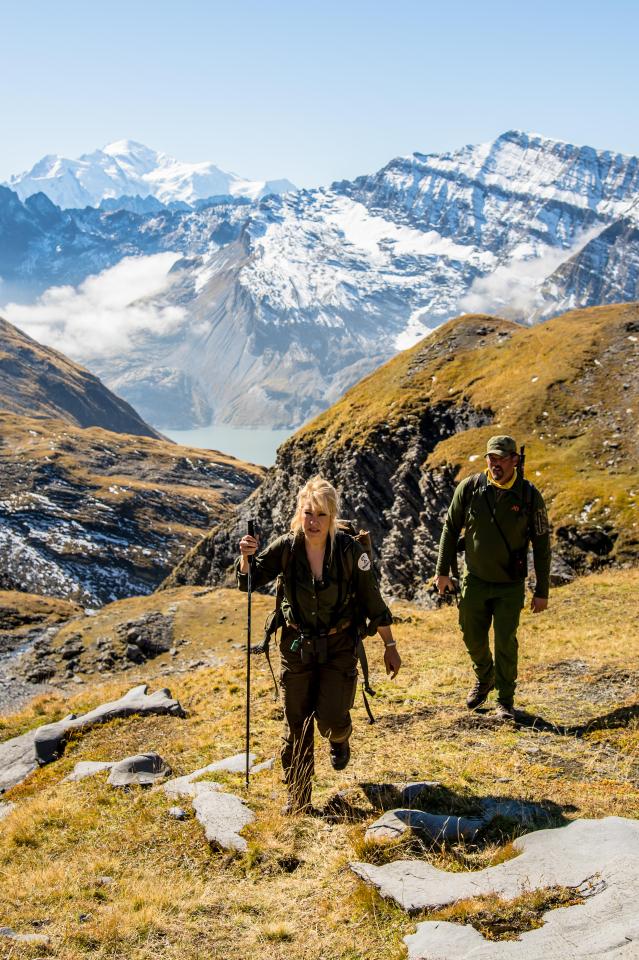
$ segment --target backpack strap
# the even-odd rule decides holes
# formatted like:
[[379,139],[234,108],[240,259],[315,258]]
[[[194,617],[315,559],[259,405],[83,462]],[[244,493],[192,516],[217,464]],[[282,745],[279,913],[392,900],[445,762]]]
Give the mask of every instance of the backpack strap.
[[281,608],[284,595],[284,580],[291,554],[291,544],[288,538],[283,547],[281,562],[281,571],[276,578],[275,608],[266,618],[264,630],[264,636],[262,642],[251,647],[251,654],[264,654],[266,658],[274,683],[275,701],[279,698],[279,690],[277,681],[270,657],[270,648],[271,638],[277,635],[277,631],[283,627],[283,620],[281,612]]
[[464,517],[464,523],[466,522],[471,503],[477,493],[481,493],[485,491],[487,487],[487,478],[484,472],[480,472],[472,475],[472,482],[467,483],[464,489],[463,495]]

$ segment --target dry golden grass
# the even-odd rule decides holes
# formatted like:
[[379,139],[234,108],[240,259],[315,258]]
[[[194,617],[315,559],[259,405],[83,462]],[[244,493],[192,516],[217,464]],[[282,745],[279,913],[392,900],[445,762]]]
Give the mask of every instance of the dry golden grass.
[[[137,608],[177,603],[176,619],[188,643],[171,665],[166,657],[66,699],[61,695],[43,697],[6,722],[1,737],[117,696],[145,676],[153,689],[167,684],[188,711],[187,719],[134,717],[97,727],[68,744],[64,756],[7,794],[18,806],[0,826],[0,922],[22,932],[45,932],[52,938],[49,951],[11,944],[2,956],[148,960],[160,953],[169,960],[251,960],[265,955],[290,960],[395,960],[405,954],[402,939],[417,922],[361,884],[348,869],[348,861],[376,854],[363,843],[364,829],[378,815],[361,785],[421,779],[440,780],[443,812],[470,810],[479,798],[491,795],[543,802],[556,823],[576,817],[639,816],[639,652],[636,635],[639,571],[602,572],[553,593],[547,615],[522,615],[519,706],[539,717],[536,727],[498,724],[491,708],[470,715],[462,704],[471,676],[452,607],[426,613],[398,604],[394,611],[411,620],[395,627],[405,665],[394,683],[382,675],[380,641],[370,643],[377,723],[368,727],[359,697],[356,703],[352,762],[342,774],[331,770],[324,743],[317,750],[315,802],[322,809],[337,790],[345,790],[349,804],[341,814],[284,818],[279,811],[284,798],[278,768],[254,776],[248,798],[257,819],[245,832],[250,848],[245,856],[211,851],[194,816],[181,823],[168,817],[170,802],[160,789],[122,793],[107,786],[105,774],[79,783],[61,782],[80,759],[117,759],[143,749],[156,749],[179,775],[244,748],[244,654],[232,644],[244,641],[244,596],[228,591],[199,592],[187,588],[123,603]],[[475,869],[510,857],[518,826],[503,821],[477,845],[438,847],[407,840],[382,852],[382,859],[419,855],[448,870]],[[260,760],[278,753],[281,709],[273,700],[265,663],[254,659],[253,748]],[[165,669],[181,668],[184,650],[192,659],[212,653],[224,659],[223,665],[163,676]],[[520,917],[532,908],[529,902],[509,907],[491,906],[492,915]],[[225,775],[225,786],[245,796],[242,776]],[[255,622],[273,601],[262,597],[255,600]],[[477,905],[459,907],[457,919],[468,919]],[[102,615],[115,616],[113,604]]]

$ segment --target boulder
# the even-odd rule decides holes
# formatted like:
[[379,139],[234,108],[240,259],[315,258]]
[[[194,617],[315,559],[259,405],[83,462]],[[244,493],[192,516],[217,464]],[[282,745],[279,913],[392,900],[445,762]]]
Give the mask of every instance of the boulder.
[[134,785],[149,786],[158,780],[171,774],[171,769],[156,752],[148,752],[126,758],[111,765],[111,771],[107,782],[113,786],[126,787]]
[[80,761],[75,765],[74,769],[68,776],[64,778],[67,781],[76,782],[92,776],[102,771],[113,767],[114,762],[100,761]]
[[0,936],[8,938],[19,942],[31,944],[35,946],[48,946],[51,942],[48,936],[41,934],[23,934],[17,933],[8,927],[0,927]]
[[[164,784],[164,790],[169,797],[178,797],[183,796],[194,797],[196,792],[194,782],[203,775],[214,772],[244,773],[246,766],[246,753],[240,753],[214,762],[191,773],[171,780]],[[249,753],[250,773],[256,772],[273,767],[274,760],[269,760],[254,766],[256,755]]]
[[34,743],[36,731],[33,730],[0,744],[0,793],[4,792],[10,788],[22,782],[38,765]]
[[148,685],[140,685],[132,689],[118,700],[104,704],[79,717],[72,715],[57,723],[45,725],[0,744],[0,793],[22,782],[37,766],[46,764],[57,758],[63,750],[68,732],[75,730],[82,730],[94,724],[135,714],[167,714],[184,718],[185,713],[178,701],[171,699],[170,691],[165,688],[147,696]]
[[14,802],[7,801],[5,802],[0,802],[0,820],[4,819],[11,811],[15,806]]

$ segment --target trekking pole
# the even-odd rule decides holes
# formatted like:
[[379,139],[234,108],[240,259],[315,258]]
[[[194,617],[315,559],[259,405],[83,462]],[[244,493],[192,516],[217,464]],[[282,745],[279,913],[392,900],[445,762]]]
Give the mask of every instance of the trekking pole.
[[[247,635],[246,658],[246,758],[245,779],[247,791],[249,787],[250,761],[250,685],[251,663],[251,616],[252,582],[253,556],[248,556],[248,563],[247,590],[248,597],[247,604]],[[248,534],[254,538],[254,520],[248,520]]]

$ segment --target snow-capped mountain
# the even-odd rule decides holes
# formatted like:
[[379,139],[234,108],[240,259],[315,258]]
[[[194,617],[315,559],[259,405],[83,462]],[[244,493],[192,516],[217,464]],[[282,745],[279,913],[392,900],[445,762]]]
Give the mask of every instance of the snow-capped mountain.
[[164,204],[175,202],[193,204],[198,200],[213,197],[231,197],[255,200],[266,195],[286,192],[296,188],[289,180],[253,181],[223,171],[209,161],[195,163],[183,162],[131,140],[120,140],[73,160],[54,155],[46,155],[28,171],[11,177],[7,185],[23,200],[41,191],[62,209],[99,205],[102,200],[123,197],[155,197]]
[[[82,337],[80,359],[158,428],[182,427],[212,420],[240,425],[295,426],[327,406],[361,376],[447,319],[461,312],[493,312],[526,322],[576,306],[639,299],[639,241],[635,211],[639,203],[639,159],[511,131],[488,143],[447,153],[396,158],[376,174],[326,188],[271,196],[250,205],[226,202],[194,210],[130,211],[60,211],[40,195],[21,204],[15,194],[0,193],[0,277],[18,286],[46,274],[58,283],[81,283],[80,276],[114,267],[120,258],[172,251],[176,256],[162,289],[141,299],[163,311],[180,308],[172,324],[140,325],[120,353],[92,347],[92,334]],[[53,338],[83,307],[73,296],[53,291],[33,305],[32,319],[44,317]],[[3,221],[13,239],[10,248],[3,241]],[[24,327],[23,320],[5,309],[9,321]]]

